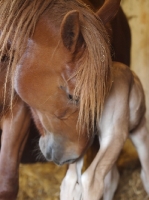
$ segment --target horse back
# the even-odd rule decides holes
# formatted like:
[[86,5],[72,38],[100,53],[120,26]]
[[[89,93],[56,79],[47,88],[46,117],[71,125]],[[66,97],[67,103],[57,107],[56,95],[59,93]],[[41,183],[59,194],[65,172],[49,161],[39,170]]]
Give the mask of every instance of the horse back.
[[[129,132],[131,132],[140,124],[142,119],[144,116],[146,108],[145,107],[145,97],[142,85],[137,75],[125,65],[121,63],[114,63],[113,67],[114,69],[113,77],[114,82],[114,86],[113,86],[119,99],[120,99],[119,102],[122,102],[125,98],[125,103],[122,104],[125,106],[125,109],[128,109],[128,123],[129,121],[128,128]],[[123,106],[121,105],[117,106],[119,107]],[[114,99],[113,95],[112,98]]]

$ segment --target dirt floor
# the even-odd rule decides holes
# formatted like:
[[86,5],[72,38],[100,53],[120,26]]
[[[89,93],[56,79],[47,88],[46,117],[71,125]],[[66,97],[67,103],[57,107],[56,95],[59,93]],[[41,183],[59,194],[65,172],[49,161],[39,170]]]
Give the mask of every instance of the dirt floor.
[[[62,180],[65,174],[66,170],[66,166],[61,167],[57,166],[52,163],[36,163],[38,164],[24,165],[20,164],[20,188],[17,200],[59,200],[59,187]],[[143,188],[142,183],[140,179],[140,171],[141,167],[136,153],[134,149],[128,140],[122,152],[118,161],[118,165],[120,174],[120,181],[118,189],[115,195],[114,200],[149,200],[149,198]]]

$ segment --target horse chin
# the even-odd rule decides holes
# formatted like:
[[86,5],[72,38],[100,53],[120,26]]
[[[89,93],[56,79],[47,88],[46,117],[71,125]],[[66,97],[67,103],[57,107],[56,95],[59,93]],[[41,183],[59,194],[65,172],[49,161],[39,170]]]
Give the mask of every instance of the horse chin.
[[53,160],[53,162],[57,165],[61,166],[67,164],[71,164],[75,163],[78,159],[69,159],[71,160],[67,160],[61,163],[62,162],[56,161]]
[[53,162],[57,165],[61,166],[67,164],[71,164],[75,163],[78,159],[79,158],[71,159],[71,158],[67,160],[63,159],[58,160],[58,159],[55,158],[51,159],[50,159],[46,157],[46,160],[49,162]]

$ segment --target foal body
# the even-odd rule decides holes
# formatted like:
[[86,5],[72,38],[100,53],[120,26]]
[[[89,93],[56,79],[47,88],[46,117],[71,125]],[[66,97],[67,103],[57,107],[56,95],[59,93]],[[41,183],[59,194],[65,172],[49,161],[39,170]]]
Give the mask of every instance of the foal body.
[[103,199],[106,200],[112,200],[113,196],[118,184],[119,178],[119,174],[116,167],[115,163],[122,148],[125,142],[127,137],[130,137],[135,146],[139,156],[142,167],[141,173],[141,177],[145,190],[149,195],[149,132],[147,131],[145,117],[145,103],[144,94],[141,83],[136,75],[126,66],[120,63],[113,63],[113,82],[112,87],[105,103],[104,107],[98,126],[99,131],[98,135],[100,146],[100,148],[95,158],[87,170],[81,175],[81,171],[83,162],[83,159],[74,164],[69,165],[69,168],[63,181],[61,187],[61,200],[69,199],[82,200],[99,200],[102,196],[104,192]]

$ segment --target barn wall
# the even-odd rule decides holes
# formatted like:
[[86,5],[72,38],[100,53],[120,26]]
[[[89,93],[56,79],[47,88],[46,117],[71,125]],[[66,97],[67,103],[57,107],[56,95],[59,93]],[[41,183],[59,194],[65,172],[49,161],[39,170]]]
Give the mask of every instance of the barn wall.
[[146,97],[147,109],[147,113],[148,129],[149,127],[149,0],[122,0],[122,6],[124,11],[127,16],[131,29],[132,35],[132,39],[131,60],[131,67],[137,74],[140,78],[142,82],[145,91]]

